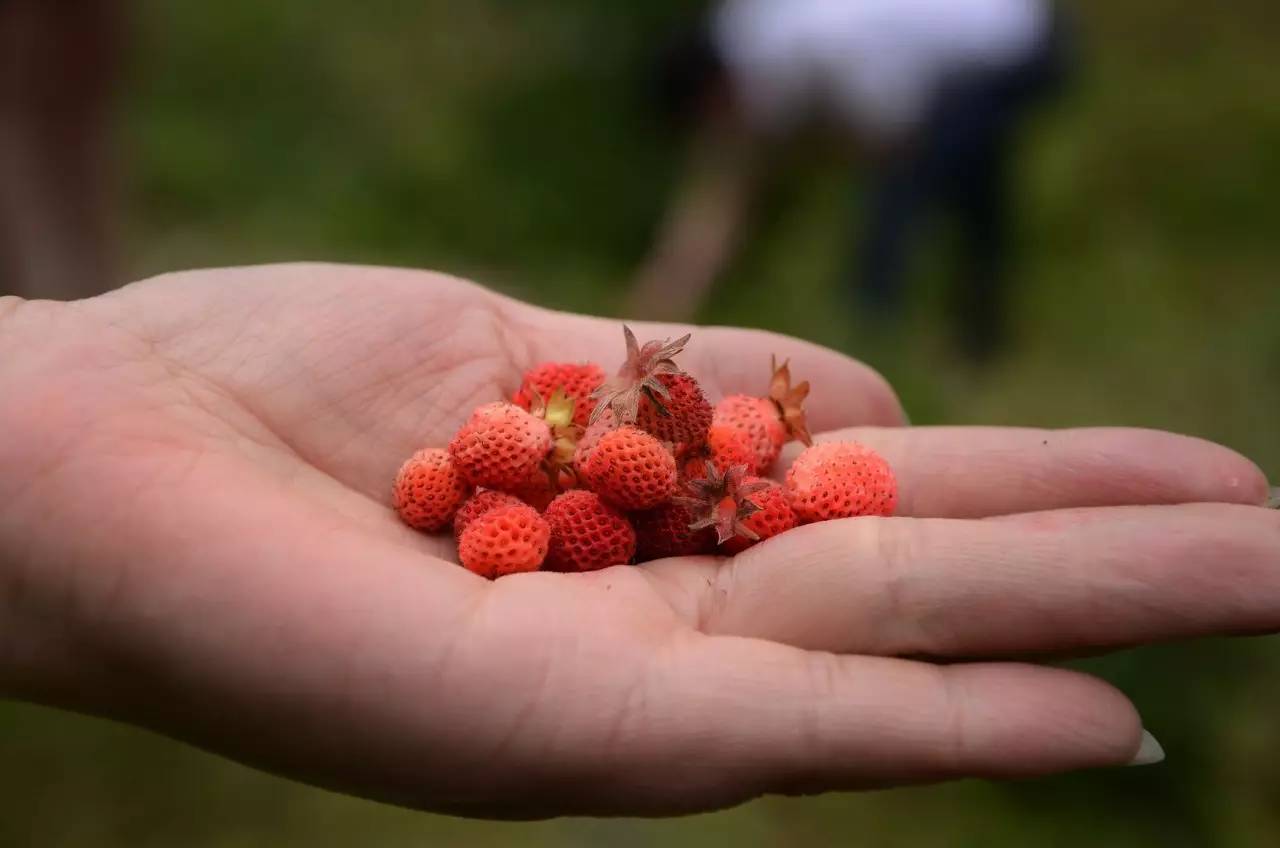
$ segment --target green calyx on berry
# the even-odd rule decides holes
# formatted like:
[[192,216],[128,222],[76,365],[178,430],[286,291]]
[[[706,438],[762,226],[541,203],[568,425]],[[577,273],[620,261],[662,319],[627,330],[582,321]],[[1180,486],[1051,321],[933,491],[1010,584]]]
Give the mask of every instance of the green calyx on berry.
[[647,399],[661,415],[670,415],[661,401],[670,397],[669,389],[658,379],[658,375],[683,373],[672,358],[681,352],[692,336],[688,334],[674,341],[650,341],[641,347],[631,328],[623,326],[628,356],[616,376],[607,381],[590,396],[599,402],[591,414],[590,423],[594,423],[608,410],[612,410],[618,423],[624,425],[634,424],[638,418],[641,399]]
[[705,477],[686,482],[687,496],[674,497],[672,502],[687,507],[695,519],[688,527],[693,531],[714,527],[719,545],[739,536],[754,542],[759,540],[760,536],[743,522],[762,508],[751,499],[752,495],[769,488],[769,482],[760,479],[748,483],[749,469],[745,466],[735,466],[722,473],[713,462],[707,461]]
[[770,383],[769,398],[773,404],[790,437],[801,442],[807,446],[811,446],[813,441],[807,425],[803,404],[810,391],[810,386],[807,380],[792,387],[788,359],[779,367],[776,362],[776,357],[771,357],[772,377]]
[[546,475],[554,492],[559,493],[563,488],[561,481],[562,475],[566,475],[572,480],[577,478],[572,464],[577,445],[583,434],[583,429],[574,423],[576,400],[568,397],[562,387],[557,387],[548,398],[544,399],[535,389],[531,389],[530,413],[546,422],[551,431],[553,442],[552,450],[543,462],[542,470]]

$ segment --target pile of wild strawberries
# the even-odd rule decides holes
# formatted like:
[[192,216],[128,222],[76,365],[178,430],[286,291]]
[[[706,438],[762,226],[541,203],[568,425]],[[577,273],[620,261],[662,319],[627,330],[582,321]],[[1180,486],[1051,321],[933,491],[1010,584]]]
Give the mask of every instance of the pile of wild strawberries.
[[[513,400],[477,407],[446,449],[422,449],[402,465],[394,485],[394,505],[401,518],[413,528],[436,533],[452,524],[462,566],[488,578],[539,570],[584,572],[667,557],[738,552],[802,524],[848,517],[892,514],[897,501],[897,483],[885,459],[854,441],[812,444],[801,405],[809,392],[808,382],[793,386],[787,362],[774,369],[767,396],[730,395],[712,407],[696,380],[673,362],[691,337],[639,345],[631,329],[624,327],[628,356],[615,378],[609,380],[597,364],[546,363],[529,370]],[[785,443],[794,438],[807,446],[786,473],[785,485],[767,478]]]

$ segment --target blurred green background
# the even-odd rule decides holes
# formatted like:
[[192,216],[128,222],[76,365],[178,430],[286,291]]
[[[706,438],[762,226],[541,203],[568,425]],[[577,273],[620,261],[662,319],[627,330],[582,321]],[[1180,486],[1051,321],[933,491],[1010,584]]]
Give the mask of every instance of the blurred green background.
[[[135,6],[131,78],[122,103],[127,273],[131,278],[174,268],[307,258],[431,267],[466,275],[546,305],[610,314],[651,235],[679,159],[679,140],[651,120],[642,94],[646,63],[661,36],[690,4],[670,0],[622,5],[576,0],[471,3],[309,0],[148,0]],[[1023,163],[1017,348],[1009,358],[981,373],[961,365],[946,342],[939,257],[923,256],[908,323],[897,331],[860,334],[838,279],[853,205],[847,172],[837,163],[795,164],[786,197],[702,315],[704,321],[749,324],[804,336],[860,355],[895,380],[916,423],[1131,424],[1190,432],[1234,446],[1280,477],[1280,108],[1280,16],[1271,0],[1210,6],[1185,0],[1090,0],[1078,4],[1085,37],[1085,67],[1072,98],[1036,123]],[[0,705],[0,846],[657,845],[859,844],[873,846],[1267,846],[1280,844],[1280,642],[1256,640],[1157,647],[1082,664],[1129,692],[1170,755],[1165,765],[1008,785],[972,783],[856,796],[764,800],[730,812],[669,822],[571,820],[528,825],[469,822],[404,812],[287,783],[129,728],[24,706]]]

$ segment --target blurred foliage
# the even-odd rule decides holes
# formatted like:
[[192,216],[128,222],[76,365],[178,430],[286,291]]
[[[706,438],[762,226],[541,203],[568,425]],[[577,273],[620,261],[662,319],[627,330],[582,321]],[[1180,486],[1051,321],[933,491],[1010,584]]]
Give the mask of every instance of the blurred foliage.
[[[680,140],[653,121],[645,95],[646,68],[656,44],[690,4],[671,0],[622,6],[577,0],[453,3],[147,0],[137,6],[133,81],[123,100],[129,273],[135,277],[172,268],[306,258],[432,267],[467,275],[549,306],[610,313],[651,234],[679,162]],[[855,218],[856,180],[842,164],[797,155],[780,198],[702,317],[802,335],[859,354],[894,379],[917,423],[1134,424],[1189,432],[1228,443],[1280,476],[1274,421],[1280,420],[1280,76],[1274,59],[1280,24],[1271,0],[1243,0],[1218,8],[1181,0],[1078,3],[1085,37],[1085,66],[1072,97],[1034,126],[1020,168],[1022,201],[1017,350],[993,369],[978,373],[959,363],[947,341],[940,250],[922,256],[910,319],[900,328],[862,328],[839,278]],[[933,846],[1260,846],[1280,843],[1280,647],[1273,642],[1207,642],[1138,651],[1082,664],[1128,691],[1170,754],[1166,765],[1007,785],[972,783],[858,796],[764,800],[734,811],[673,822],[569,821],[524,825],[469,822],[409,813],[301,787],[128,728],[21,706],[0,707],[0,846],[472,845],[843,844]]]

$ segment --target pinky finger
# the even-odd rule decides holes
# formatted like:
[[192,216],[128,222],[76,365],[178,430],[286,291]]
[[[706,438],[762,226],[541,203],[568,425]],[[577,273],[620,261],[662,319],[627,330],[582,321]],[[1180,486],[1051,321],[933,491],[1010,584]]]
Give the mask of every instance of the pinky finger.
[[663,750],[682,765],[671,772],[684,787],[667,782],[656,800],[664,809],[674,799],[695,808],[718,807],[768,793],[805,793],[885,787],[967,777],[1013,778],[1156,760],[1154,740],[1143,731],[1137,711],[1124,695],[1098,678],[1067,670],[1009,663],[940,666],[901,660],[807,652],[768,642],[715,636],[691,647],[687,659],[672,670],[662,690],[649,693],[648,727],[630,738],[652,755]]

